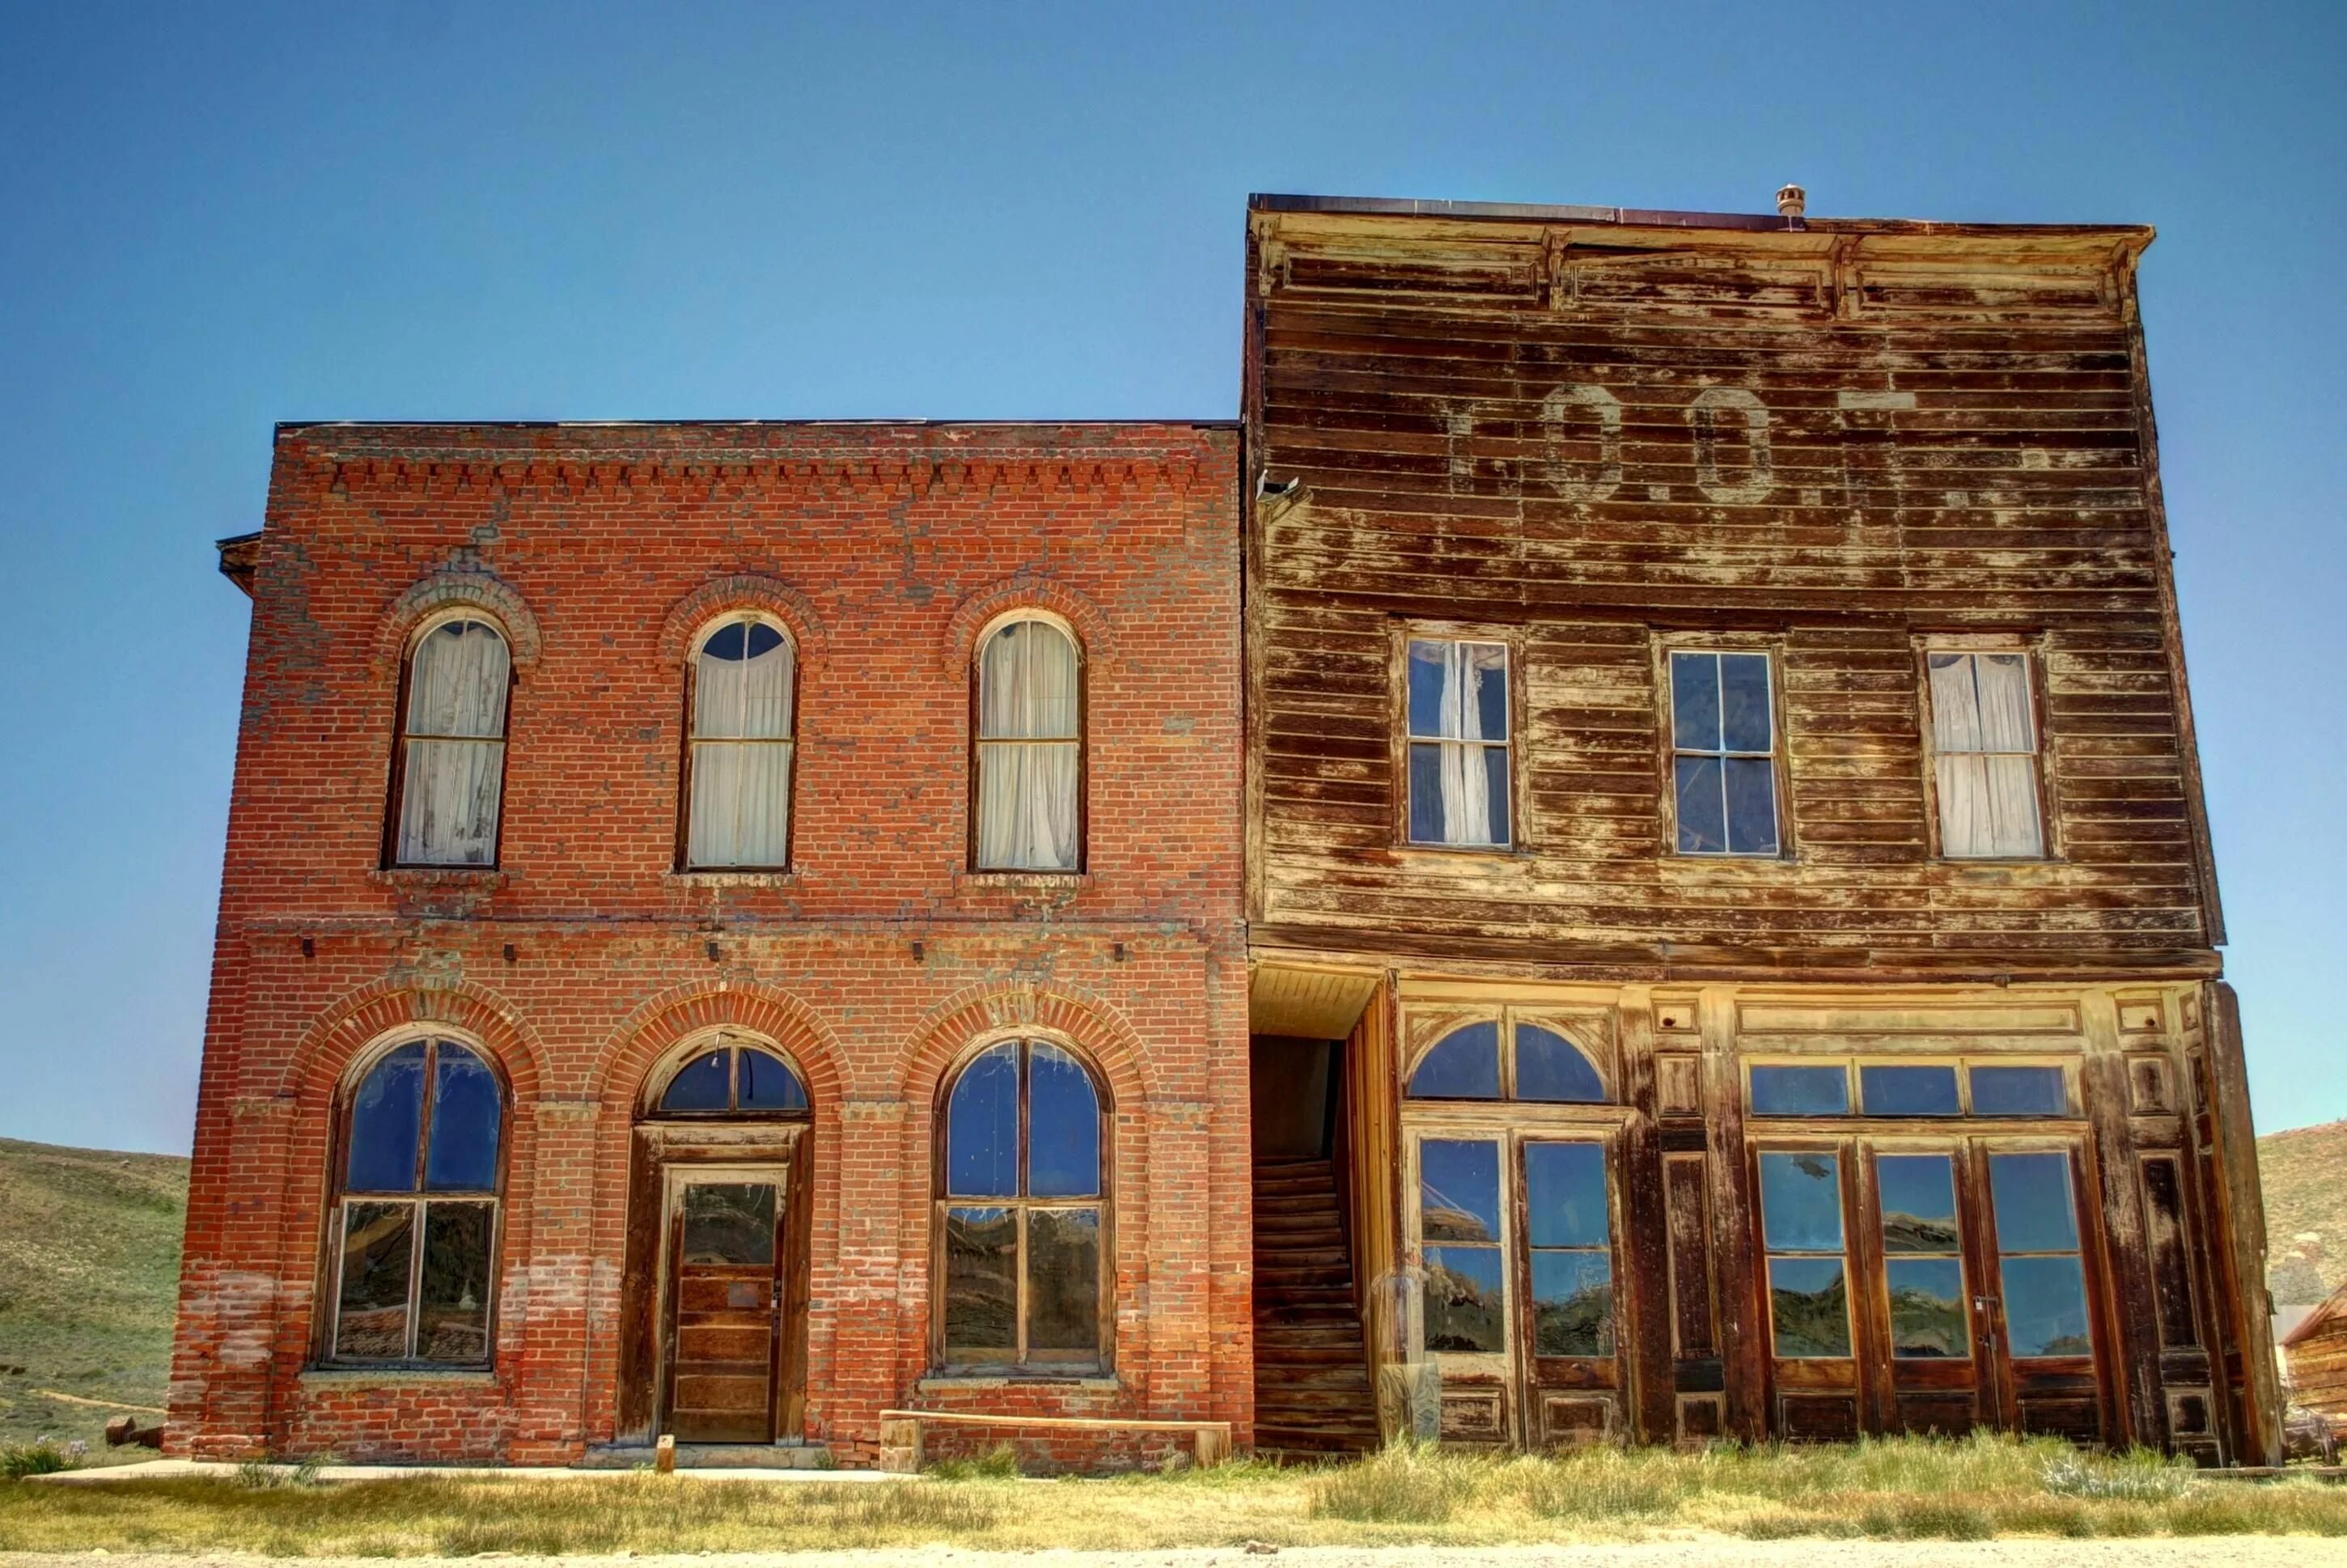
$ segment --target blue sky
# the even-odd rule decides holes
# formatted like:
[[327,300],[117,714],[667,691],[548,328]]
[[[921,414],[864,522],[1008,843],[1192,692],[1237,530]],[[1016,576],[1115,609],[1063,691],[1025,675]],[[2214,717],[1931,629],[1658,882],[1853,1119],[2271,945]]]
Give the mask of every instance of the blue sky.
[[1806,183],[1815,214],[2158,224],[2142,282],[2180,594],[2260,1128],[2347,1116],[2332,983],[2347,938],[2347,690],[2338,677],[2342,571],[2342,211],[2347,209],[2347,6],[1774,5],[1113,7],[347,5],[123,7],[0,0],[0,568],[16,626],[0,710],[0,1135],[179,1152],[190,1137],[248,605],[213,569],[212,539],[261,526],[272,423],[287,418],[1232,415],[1237,398],[1244,196],[1271,190],[1764,210],[1779,183]]

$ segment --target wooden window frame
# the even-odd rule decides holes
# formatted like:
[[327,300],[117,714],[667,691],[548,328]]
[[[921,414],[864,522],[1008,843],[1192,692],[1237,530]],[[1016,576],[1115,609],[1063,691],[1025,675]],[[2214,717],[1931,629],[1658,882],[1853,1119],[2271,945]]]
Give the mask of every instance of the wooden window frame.
[[[2066,858],[2059,834],[2060,815],[2055,787],[2055,745],[2049,722],[2047,638],[2043,634],[1925,633],[1912,639],[1929,859],[1950,866],[2032,866],[2062,862]],[[1929,659],[1932,653],[2019,654],[2024,658],[2034,736],[2040,853],[2034,856],[1954,856],[1947,853],[1937,785],[1937,723],[1931,689]]]
[[[1081,877],[1090,873],[1090,712],[1091,662],[1084,641],[1063,616],[1035,607],[1020,607],[989,620],[971,645],[968,676],[965,865],[969,876],[991,878]],[[1023,621],[1038,621],[1055,628],[1069,640],[1075,654],[1077,681],[1076,862],[1073,867],[1005,867],[983,866],[979,857],[979,826],[981,813],[982,749],[988,745],[1030,743],[1018,741],[992,741],[982,738],[984,653],[989,640],[1010,625]],[[1069,743],[1061,738],[1039,743],[1056,745]]]
[[[1860,1140],[1850,1133],[1847,1118],[1834,1118],[1837,1127],[1824,1134],[1805,1133],[1797,1127],[1780,1133],[1772,1129],[1747,1141],[1753,1255],[1758,1264],[1755,1282],[1768,1353],[1772,1361],[1850,1363],[1862,1368],[1868,1360],[1860,1316],[1862,1302],[1856,1276],[1860,1267],[1859,1248],[1863,1220],[1856,1164],[1860,1153]],[[1825,1155],[1835,1159],[1841,1245],[1837,1252],[1770,1246],[1767,1232],[1764,1160],[1765,1155]],[[1774,1308],[1773,1260],[1779,1258],[1839,1260],[1844,1294],[1846,1351],[1840,1355],[1787,1355],[1778,1346]]]
[[[500,619],[484,609],[464,604],[428,617],[408,637],[399,665],[395,702],[394,730],[379,863],[381,870],[478,874],[500,870],[512,739],[513,699],[518,684],[518,668],[512,634]],[[489,737],[410,736],[407,728],[415,654],[425,638],[444,626],[457,621],[477,621],[491,628],[504,643],[507,653],[507,679],[496,743],[498,748],[497,815],[489,860],[481,864],[403,861],[399,856],[403,824],[405,766],[410,740],[456,739],[481,741]]]
[[[1418,1014],[1411,1019],[1407,1049],[1402,1056],[1397,1098],[1406,1106],[1614,1108],[1622,1105],[1621,1086],[1611,1029],[1600,1028],[1604,1041],[1592,1045],[1590,1026],[1602,1024],[1600,1014],[1540,1006],[1504,1005],[1482,1009]],[[1435,1050],[1460,1030],[1485,1021],[1497,1025],[1500,1092],[1496,1098],[1413,1097],[1408,1088],[1418,1069]],[[1580,1052],[1598,1076],[1605,1095],[1599,1101],[1553,1101],[1517,1098],[1516,1030],[1519,1024],[1530,1024],[1560,1035]]]
[[[795,842],[799,825],[796,791],[801,735],[801,694],[804,669],[798,641],[785,622],[770,613],[753,609],[726,610],[704,623],[691,641],[685,664],[673,869],[681,876],[788,876],[795,870]],[[784,860],[778,865],[701,865],[691,860],[691,819],[694,766],[700,746],[703,744],[780,744],[789,749],[785,777],[786,812]],[[696,734],[698,679],[702,650],[712,636],[736,620],[764,625],[778,632],[792,651],[789,737],[781,740],[740,740],[713,737],[705,742]]]
[[[747,1122],[808,1123],[813,1120],[813,1093],[803,1067],[792,1054],[764,1036],[727,1025],[694,1033],[669,1050],[663,1062],[646,1078],[637,1120],[671,1124]],[[740,1051],[754,1050],[780,1060],[796,1077],[809,1105],[801,1110],[739,1109]],[[676,1077],[689,1065],[718,1048],[728,1050],[728,1107],[709,1111],[664,1111],[660,1103]]]
[[[1917,1053],[1867,1051],[1809,1055],[1773,1051],[1739,1056],[1738,1065],[1745,1116],[1769,1129],[1809,1127],[1843,1136],[1852,1128],[1910,1128],[1925,1136],[1932,1128],[1947,1130],[1947,1136],[2001,1136],[1994,1129],[2083,1122],[2079,1057],[2048,1052],[1993,1053],[1956,1051]],[[1950,1067],[1955,1071],[1959,1110],[1952,1114],[1871,1113],[1864,1109],[1861,1069],[1868,1067]],[[1843,1072],[1849,1110],[1842,1112],[1770,1113],[1755,1110],[1751,1096],[1751,1071],[1769,1067],[1830,1068]],[[2013,1115],[1979,1113],[1973,1107],[1972,1072],[1981,1067],[2054,1068],[2062,1074],[2066,1109],[2060,1112]]]
[[[1656,695],[1658,749],[1657,789],[1661,825],[1661,848],[1665,858],[1686,863],[1767,865],[1798,859],[1789,762],[1789,738],[1784,678],[1786,657],[1784,640],[1775,633],[1659,633],[1653,641],[1652,666]],[[1773,852],[1689,851],[1679,848],[1676,764],[1678,755],[1752,756],[1747,753],[1680,752],[1676,740],[1676,691],[1672,678],[1671,657],[1676,653],[1760,655],[1767,660],[1772,748],[1769,753],[1777,846]]]
[[[1390,633],[1389,658],[1390,766],[1393,794],[1392,840],[1397,850],[1452,856],[1522,856],[1532,853],[1523,807],[1525,798],[1523,732],[1526,715],[1524,634],[1522,628],[1477,623],[1398,620]],[[1503,742],[1477,743],[1503,748],[1509,757],[1508,803],[1511,835],[1508,843],[1480,845],[1417,841],[1410,836],[1409,716],[1409,666],[1410,642],[1415,641],[1496,644],[1502,648],[1507,665],[1509,734]]]
[[[313,1368],[334,1371],[493,1372],[500,1322],[502,1250],[506,1227],[506,1200],[513,1137],[513,1093],[502,1063],[481,1041],[456,1029],[427,1026],[407,1028],[381,1038],[354,1059],[336,1092],[331,1127],[324,1243],[321,1255],[311,1359]],[[433,1202],[488,1204],[490,1211],[483,1358],[470,1361],[429,1360],[415,1357],[426,1212]],[[406,1296],[406,1355],[399,1358],[352,1358],[336,1353],[347,1231],[346,1207],[353,1202],[408,1204],[415,1210]],[[437,1048],[445,1042],[465,1049],[487,1068],[497,1086],[499,1104],[497,1159],[492,1189],[433,1193],[423,1185],[436,1098]],[[423,1102],[418,1125],[414,1190],[397,1193],[353,1190],[347,1182],[355,1094],[391,1052],[419,1041],[426,1045]]]
[[[1069,1038],[1048,1030],[1027,1028],[991,1032],[971,1042],[938,1081],[932,1128],[928,1361],[931,1377],[948,1379],[1005,1379],[1051,1382],[1114,1376],[1116,1295],[1114,1107],[1108,1086],[1089,1052]],[[1098,1120],[1099,1191],[1090,1198],[962,1195],[951,1194],[948,1159],[951,1098],[965,1071],[986,1052],[1007,1042],[1019,1045],[1017,1184],[1023,1188],[1027,1181],[1030,1102],[1030,1056],[1033,1044],[1047,1044],[1065,1053],[1084,1071],[1093,1089]],[[1099,1353],[1092,1359],[1037,1362],[1030,1359],[1028,1214],[1033,1210],[1077,1210],[1090,1208],[1098,1214],[1097,1300]],[[955,1360],[946,1337],[948,1289],[948,1214],[954,1208],[1007,1208],[1015,1214],[1016,1344],[1007,1357]]]

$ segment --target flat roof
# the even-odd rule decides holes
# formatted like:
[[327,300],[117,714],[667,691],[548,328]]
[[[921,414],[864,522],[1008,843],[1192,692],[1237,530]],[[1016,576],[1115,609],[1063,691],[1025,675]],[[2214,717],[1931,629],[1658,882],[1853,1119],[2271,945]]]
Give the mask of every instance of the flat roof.
[[1248,196],[1249,211],[1412,217],[1444,220],[1478,220],[1755,231],[1820,231],[1924,234],[1966,234],[2014,236],[2093,233],[2139,234],[2150,232],[2148,224],[2040,224],[1960,222],[1907,219],[1829,218],[1811,215],[1797,220],[1776,213],[1738,213],[1635,209],[1589,205],[1557,205],[1267,193],[1255,193]]

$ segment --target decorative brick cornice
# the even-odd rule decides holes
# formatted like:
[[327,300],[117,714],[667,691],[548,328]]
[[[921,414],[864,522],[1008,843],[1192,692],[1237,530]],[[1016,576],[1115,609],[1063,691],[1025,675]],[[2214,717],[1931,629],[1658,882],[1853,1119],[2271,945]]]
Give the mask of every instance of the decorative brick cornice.
[[999,616],[1023,608],[1051,611],[1066,621],[1078,639],[1080,657],[1090,666],[1107,667],[1115,663],[1116,651],[1111,619],[1097,603],[1068,585],[1039,573],[1024,572],[972,591],[957,605],[939,649],[941,667],[950,672],[967,669],[975,656],[977,640],[985,628]]
[[801,666],[821,665],[826,655],[826,632],[808,597],[776,578],[739,572],[712,579],[685,595],[668,611],[658,641],[659,657],[664,665],[681,667],[688,655],[692,637],[712,620],[730,610],[757,610],[776,617],[789,629]]
[[410,586],[390,605],[379,620],[375,654],[378,662],[394,665],[405,656],[411,633],[420,622],[443,609],[466,606],[482,610],[503,626],[515,666],[527,667],[538,661],[541,647],[538,620],[519,594],[495,576],[468,551],[460,551],[441,569]]

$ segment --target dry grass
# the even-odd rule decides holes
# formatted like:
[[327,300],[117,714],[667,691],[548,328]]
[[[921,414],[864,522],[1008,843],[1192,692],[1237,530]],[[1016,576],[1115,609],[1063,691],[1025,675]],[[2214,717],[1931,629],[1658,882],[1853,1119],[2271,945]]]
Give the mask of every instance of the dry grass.
[[2264,1486],[2201,1481],[2153,1458],[2079,1456],[2062,1445],[1983,1439],[1955,1444],[1905,1440],[1803,1450],[1598,1450],[1559,1459],[1493,1457],[1400,1447],[1357,1463],[1287,1471],[1244,1461],[1208,1471],[1053,1483],[977,1473],[884,1485],[729,1482],[633,1475],[604,1481],[411,1478],[343,1486],[249,1487],[226,1480],[130,1482],[93,1488],[0,1483],[0,1550],[180,1553],[232,1548],[273,1555],[384,1556],[826,1549],[949,1544],[968,1548],[1132,1549],[1230,1545],[1255,1539],[1278,1544],[1518,1543],[1628,1539],[1703,1532],[1757,1539],[1815,1536],[1888,1539],[2260,1533],[2347,1536],[2347,1489],[2303,1481]]

